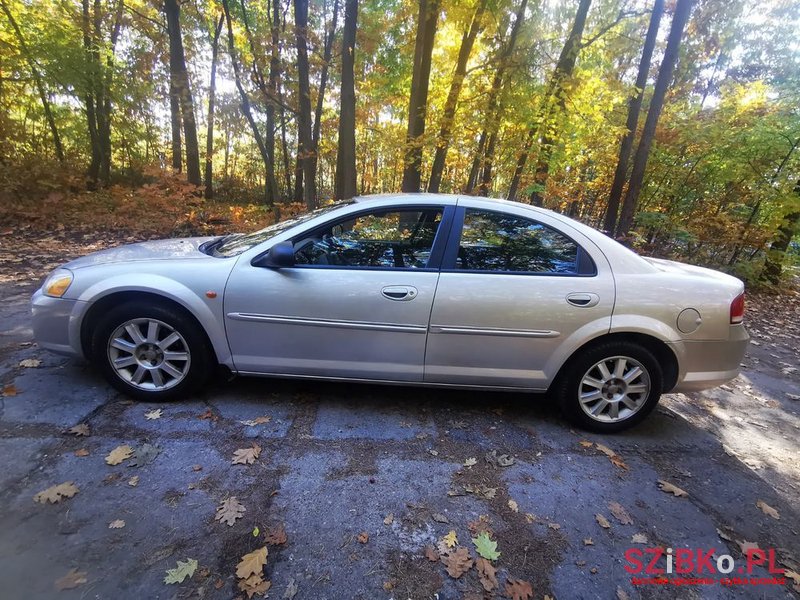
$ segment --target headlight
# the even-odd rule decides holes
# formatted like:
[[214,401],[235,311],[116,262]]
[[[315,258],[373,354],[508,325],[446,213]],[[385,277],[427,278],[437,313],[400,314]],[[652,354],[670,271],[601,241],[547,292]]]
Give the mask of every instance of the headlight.
[[55,297],[62,297],[69,287],[73,280],[73,274],[69,271],[65,269],[60,269],[53,272],[45,281],[42,287],[43,293],[48,296]]

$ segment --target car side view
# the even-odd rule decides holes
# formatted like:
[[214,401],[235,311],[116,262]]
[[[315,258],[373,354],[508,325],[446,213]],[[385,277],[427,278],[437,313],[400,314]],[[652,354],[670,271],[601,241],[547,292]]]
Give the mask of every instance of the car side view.
[[534,392],[552,391],[566,417],[583,428],[604,432],[620,431],[643,420],[665,392],[702,390],[735,378],[749,338],[743,325],[744,287],[740,280],[713,270],[662,260],[643,258],[598,231],[559,214],[524,204],[481,198],[432,194],[396,194],[361,198],[331,205],[250,234],[144,242],[97,252],[68,263],[51,273],[32,299],[34,335],[42,348],[92,360],[115,388],[134,398],[155,401],[180,398],[197,389],[219,365],[236,374]]

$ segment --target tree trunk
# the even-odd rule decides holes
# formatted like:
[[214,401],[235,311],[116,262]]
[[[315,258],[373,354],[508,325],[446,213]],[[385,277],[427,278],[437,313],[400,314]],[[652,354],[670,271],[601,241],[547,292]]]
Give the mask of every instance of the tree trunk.
[[171,141],[171,162],[173,170],[179,173],[182,172],[182,147],[181,128],[182,124],[181,120],[180,101],[178,91],[170,77],[169,87],[170,105]]
[[[278,100],[284,175],[286,190],[286,198],[292,198],[292,183],[286,129],[285,109],[280,75],[281,71],[280,50],[281,16],[279,0],[272,0],[271,40],[272,42],[269,81],[270,89],[274,91]],[[268,108],[268,120],[269,118],[269,106]]]
[[480,173],[480,169],[485,150],[487,138],[487,131],[484,127],[480,135],[477,149],[471,166],[466,185],[463,192],[467,194],[472,194],[477,182]]
[[337,199],[349,199],[357,194],[355,123],[356,100],[354,85],[354,68],[357,22],[358,0],[346,0],[344,25],[342,41],[341,87],[340,96],[341,100],[338,139],[337,158],[335,180],[335,195]]
[[[106,60],[104,68],[98,61],[98,83],[101,93],[97,99],[97,113],[98,135],[101,152],[100,179],[105,187],[110,186],[110,176],[112,156],[111,127],[111,115],[112,111],[111,94],[111,87],[113,76],[113,58],[117,42],[121,29],[124,5],[122,0],[118,0],[115,8],[113,25]],[[102,19],[102,9],[100,0],[95,0],[95,35],[98,48],[103,44]]]
[[51,134],[53,141],[56,158],[63,166],[65,158],[61,138],[53,116],[49,99],[43,83],[42,77],[37,68],[36,64],[18,25],[7,5],[6,0],[1,0],[0,5],[14,31],[20,51],[24,57],[27,63],[36,87]]
[[83,43],[88,67],[86,74],[86,86],[87,90],[85,100],[91,155],[90,163],[87,172],[87,189],[95,190],[98,185],[101,161],[101,150],[98,137],[95,98],[96,76],[96,54],[93,44],[91,32],[91,17],[89,5],[89,0],[82,0],[82,25]]
[[436,142],[436,147],[434,159],[428,184],[428,191],[432,193],[438,192],[440,187],[450,141],[452,136],[452,128],[460,94],[465,77],[468,62],[475,39],[482,26],[482,20],[488,0],[478,0],[474,15],[468,30],[463,34],[456,66],[447,99],[445,103],[438,136]]
[[401,187],[403,192],[419,192],[421,183],[422,144],[424,136],[432,52],[437,26],[440,0],[419,0],[419,11],[416,36],[415,50],[409,106],[409,116],[406,143],[403,178]]
[[674,70],[678,57],[681,41],[685,27],[692,9],[693,0],[678,0],[673,16],[664,56],[658,74],[643,130],[635,155],[629,185],[623,203],[618,225],[615,233],[618,237],[627,235],[632,225],[638,199],[641,192],[650,150],[666,94],[671,83]]
[[219,18],[215,27],[212,42],[212,52],[207,121],[205,166],[205,174],[204,178],[205,188],[205,197],[209,199],[213,198],[214,193],[213,186],[213,166],[214,144],[214,120],[216,93],[216,74],[218,58],[219,41],[224,21],[224,13]]
[[581,42],[588,12],[591,4],[591,0],[581,0],[569,35],[561,52],[550,81],[548,93],[543,100],[543,106],[539,125],[540,141],[534,178],[534,188],[530,197],[531,204],[541,206],[543,202],[543,195],[549,175],[550,161],[554,144],[559,137],[551,125],[564,111],[566,103],[566,92],[565,85],[572,76],[581,46]]
[[505,72],[509,66],[521,25],[524,18],[527,0],[522,0],[516,15],[510,36],[499,59],[499,65],[493,80],[487,113],[489,121],[488,128],[488,140],[483,161],[483,173],[479,191],[479,195],[486,196],[492,183],[493,162],[502,108],[500,97],[503,88]]
[[297,57],[299,105],[298,120],[298,134],[299,146],[298,159],[302,166],[303,180],[303,198],[309,211],[317,207],[316,193],[315,158],[312,135],[310,88],[309,79],[309,66],[307,45],[308,25],[308,0],[294,0],[295,24],[295,32],[297,51]]
[[[773,285],[779,285],[781,278],[784,259],[790,243],[800,230],[800,211],[795,210],[786,216],[778,229],[776,237],[772,242],[768,251],[762,277],[762,279]],[[794,189],[795,194],[800,197],[800,181],[798,181]]]
[[268,206],[272,206],[272,199],[278,198],[279,193],[276,180],[266,145],[252,113],[249,98],[241,80],[241,67],[237,57],[228,0],[222,0],[222,4],[227,27],[227,40],[229,53],[234,73],[235,84],[240,95],[242,112],[249,125],[261,156],[265,171],[265,202]]
[[615,229],[619,205],[627,176],[629,160],[632,150],[638,124],[639,115],[649,72],[652,55],[655,45],[660,22],[664,6],[664,0],[655,0],[646,35],[635,84],[635,93],[629,100],[626,127],[626,131],[622,138],[618,160],[607,206],[604,223],[604,231],[612,236]]
[[535,128],[530,128],[527,134],[525,143],[522,150],[519,154],[507,197],[508,200],[515,201],[521,179],[522,174],[535,138],[536,132]]
[[180,22],[180,7],[177,0],[164,0],[164,10],[166,15],[169,40],[170,68],[170,76],[180,102],[186,156],[187,180],[192,184],[201,185],[201,176],[199,156],[199,149],[193,101],[185,58]]
[[319,89],[316,101],[312,134],[313,146],[317,151],[319,142],[321,130],[321,122],[324,99],[328,78],[329,67],[332,56],[333,44],[338,20],[339,0],[334,0],[333,13],[331,22],[326,30],[323,45],[323,62],[320,77]]

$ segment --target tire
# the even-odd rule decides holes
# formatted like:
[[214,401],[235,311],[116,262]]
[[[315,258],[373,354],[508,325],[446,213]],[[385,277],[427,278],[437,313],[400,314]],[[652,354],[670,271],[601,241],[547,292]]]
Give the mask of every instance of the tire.
[[214,366],[214,358],[205,335],[196,322],[179,309],[158,304],[145,304],[130,302],[114,308],[101,318],[93,330],[91,347],[93,361],[111,385],[124,394],[136,400],[158,402],[184,398],[205,383]]
[[[571,360],[560,375],[555,394],[562,413],[571,422],[581,428],[600,433],[615,433],[632,427],[644,420],[659,401],[663,387],[663,373],[656,358],[648,349],[634,342],[619,341],[606,343],[582,351]],[[617,377],[622,372],[623,378]]]

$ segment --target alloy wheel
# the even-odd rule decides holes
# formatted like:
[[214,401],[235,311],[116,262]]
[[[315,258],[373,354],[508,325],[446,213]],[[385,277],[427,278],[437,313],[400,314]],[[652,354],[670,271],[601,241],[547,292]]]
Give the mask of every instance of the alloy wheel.
[[580,408],[592,419],[606,423],[620,422],[630,418],[643,407],[650,393],[651,387],[650,378],[646,368],[638,361],[630,357],[622,356],[615,356],[598,361],[583,375],[578,391]]

